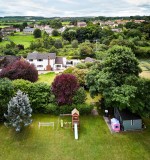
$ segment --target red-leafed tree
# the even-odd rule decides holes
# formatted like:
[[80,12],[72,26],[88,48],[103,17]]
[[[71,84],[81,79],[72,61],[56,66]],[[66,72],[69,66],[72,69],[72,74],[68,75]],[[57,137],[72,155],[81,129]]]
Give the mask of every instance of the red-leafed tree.
[[79,85],[77,79],[74,75],[70,74],[62,74],[60,75],[59,75],[55,78],[53,83],[52,84],[52,91],[56,98],[56,100],[58,104],[58,105],[71,104],[72,104],[72,100],[75,93],[79,87]]
[[8,67],[3,68],[1,72],[0,73],[0,78],[2,78],[6,77],[12,80],[17,79],[23,79],[28,80],[32,82],[33,82],[37,81],[38,77],[38,72],[33,64],[28,63],[30,62],[19,60],[16,61],[10,65],[6,66]]

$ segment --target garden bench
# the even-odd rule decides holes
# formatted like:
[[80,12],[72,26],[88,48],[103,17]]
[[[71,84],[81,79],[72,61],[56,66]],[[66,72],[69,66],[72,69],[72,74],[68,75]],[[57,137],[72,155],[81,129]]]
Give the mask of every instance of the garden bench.
[[39,122],[39,125],[38,125],[40,129],[40,126],[52,126],[54,129],[54,122]]

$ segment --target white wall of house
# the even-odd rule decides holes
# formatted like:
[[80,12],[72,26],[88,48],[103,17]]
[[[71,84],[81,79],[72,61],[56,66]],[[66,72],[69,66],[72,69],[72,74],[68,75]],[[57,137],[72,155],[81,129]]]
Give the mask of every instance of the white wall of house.
[[[48,65],[48,59],[38,59],[40,60],[34,59],[35,60],[29,59],[31,60],[27,60],[30,64],[34,64],[37,70],[46,70],[46,66]],[[52,68],[53,69],[54,69],[55,59],[50,59],[50,64]]]

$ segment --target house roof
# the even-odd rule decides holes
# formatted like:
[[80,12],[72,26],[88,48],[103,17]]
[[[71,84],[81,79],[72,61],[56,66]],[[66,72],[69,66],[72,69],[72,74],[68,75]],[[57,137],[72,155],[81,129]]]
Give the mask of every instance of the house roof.
[[126,109],[121,111],[119,109],[120,116],[121,116],[123,120],[133,120],[140,119],[142,118],[138,115],[130,112],[130,111]]
[[75,113],[79,115],[79,111],[75,108],[72,110],[72,115],[76,114]]
[[87,57],[85,58],[85,62],[94,62],[95,60],[93,58]]
[[55,59],[56,57],[56,53],[39,53],[35,51],[36,52],[30,53],[28,54],[27,59],[48,59],[48,57],[51,59]]
[[56,57],[55,64],[63,64],[63,57]]

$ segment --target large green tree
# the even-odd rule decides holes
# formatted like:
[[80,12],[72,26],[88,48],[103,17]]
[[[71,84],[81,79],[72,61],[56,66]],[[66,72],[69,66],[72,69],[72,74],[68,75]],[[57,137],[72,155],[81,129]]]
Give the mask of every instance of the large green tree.
[[41,36],[41,30],[39,29],[35,29],[33,33],[34,37],[36,38],[40,38]]
[[108,52],[105,61],[100,64],[93,67],[91,71],[87,74],[86,79],[87,84],[89,88],[91,95],[93,96],[99,93],[103,96],[106,107],[116,107],[116,106],[122,109],[127,107],[133,110],[131,106],[132,104],[132,99],[136,97],[137,88],[133,83],[133,82],[138,80],[138,76],[141,70],[140,69],[138,65],[138,62],[135,56],[129,48],[121,46],[115,46],[108,50]]

